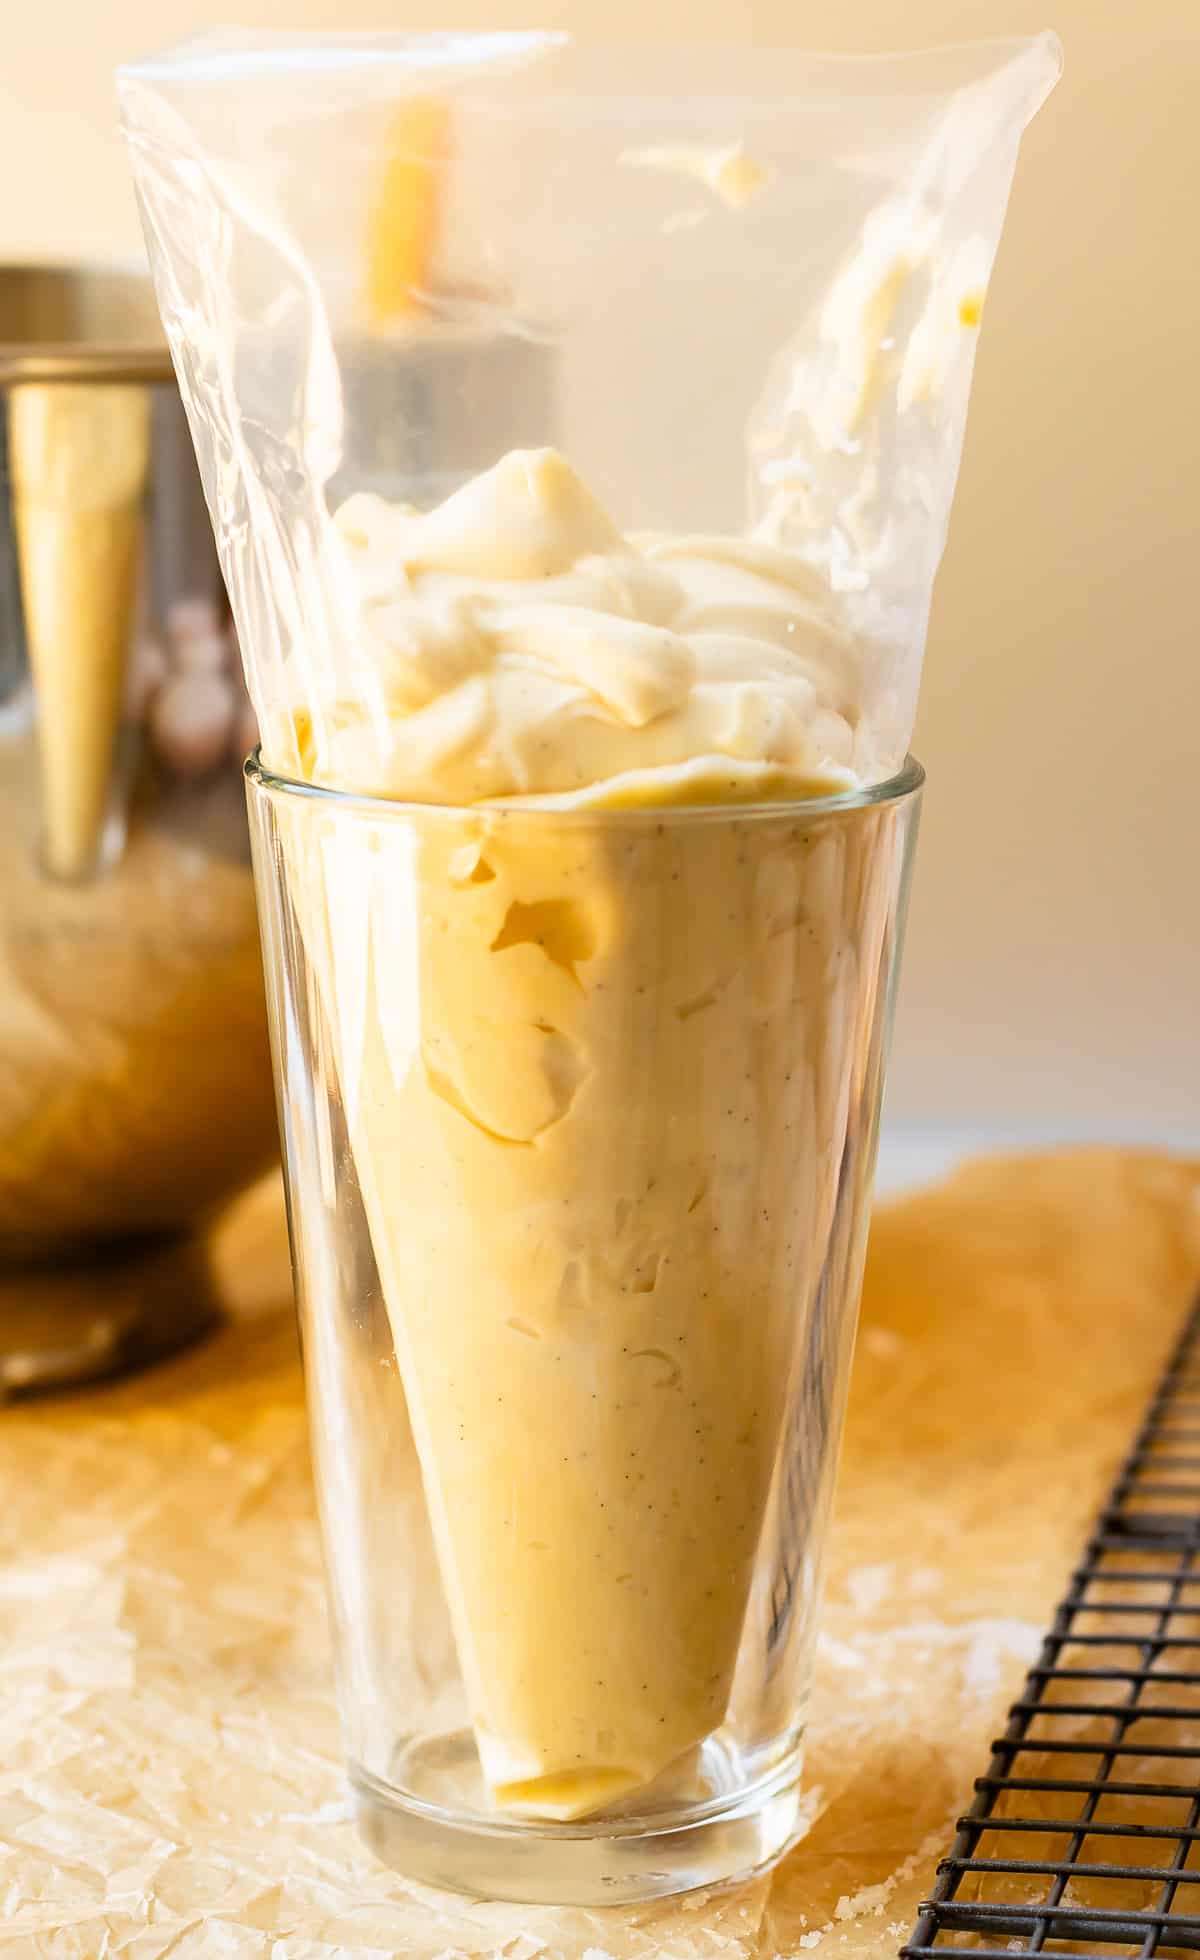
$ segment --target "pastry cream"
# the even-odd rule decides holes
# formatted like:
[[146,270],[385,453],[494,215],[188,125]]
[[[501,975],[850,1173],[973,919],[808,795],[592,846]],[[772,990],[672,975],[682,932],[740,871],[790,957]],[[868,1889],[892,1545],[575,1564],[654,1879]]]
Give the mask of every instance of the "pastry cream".
[[303,709],[274,728],[267,753],[323,784],[409,800],[460,804],[545,796],[575,804],[755,800],[782,786],[790,796],[853,788],[873,773],[869,726],[859,720],[863,652],[844,627],[821,575],[796,555],[750,537],[623,537],[562,456],[547,450],[512,453],[425,515],[361,494],[342,506],[336,521],[357,630],[342,671],[317,690],[295,662],[291,686]]
[[149,459],[150,411],[147,390],[133,386],[71,383],[21,386],[13,391],[9,408],[9,439],[25,627],[38,701],[45,859],[52,872],[69,879],[84,878],[95,869],[107,811],[141,560],[144,492]]
[[291,873],[331,1041],[354,1163],[396,1344],[483,1772],[500,1808],[569,1819],[642,1792],[721,1724],[729,1702],[803,1304],[812,1298],[829,1234],[863,1013],[871,1010],[886,892],[868,831],[727,809],[718,822],[654,823],[643,806],[785,797],[855,783],[855,653],[811,572],[778,550],[734,538],[624,540],[561,457],[515,453],[425,517],[358,496],[337,517],[363,618],[342,686],[275,732],[320,783],[442,805],[413,822],[346,823],[332,805]]

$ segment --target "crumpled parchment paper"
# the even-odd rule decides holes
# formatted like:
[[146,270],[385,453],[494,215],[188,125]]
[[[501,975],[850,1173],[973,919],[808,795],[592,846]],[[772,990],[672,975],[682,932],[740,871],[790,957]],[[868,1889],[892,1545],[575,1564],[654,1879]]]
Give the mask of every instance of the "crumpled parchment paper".
[[221,1229],[216,1250],[234,1315],[209,1345],[136,1381],[0,1415],[0,1954],[62,1960],[368,1960],[402,1954],[416,1960],[641,1960],[771,1960],[820,1948],[822,1960],[892,1952],[905,1937],[1000,1722],[1200,1276],[1200,1166],[1165,1157],[1089,1151],[971,1165],[940,1189],[881,1209],[874,1229],[832,1553],[808,1769],[810,1832],[775,1876],[723,1895],[604,1913],[480,1904],[426,1893],[374,1863],[347,1820],[279,1190],[262,1186]]

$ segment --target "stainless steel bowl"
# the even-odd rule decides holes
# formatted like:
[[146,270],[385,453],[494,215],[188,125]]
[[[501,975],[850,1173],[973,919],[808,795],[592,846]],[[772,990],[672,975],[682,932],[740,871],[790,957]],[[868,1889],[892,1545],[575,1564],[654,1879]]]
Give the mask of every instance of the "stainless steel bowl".
[[0,267],[0,1390],[96,1372],[190,1336],[213,1309],[193,1240],[211,1214],[273,1159],[276,1134],[240,764],[254,736],[189,435],[148,282],[133,275],[76,268]]

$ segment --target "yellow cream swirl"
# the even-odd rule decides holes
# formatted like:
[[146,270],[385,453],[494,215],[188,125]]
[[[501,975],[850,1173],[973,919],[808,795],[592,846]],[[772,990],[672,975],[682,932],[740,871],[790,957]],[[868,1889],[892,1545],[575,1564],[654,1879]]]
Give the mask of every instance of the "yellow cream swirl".
[[623,536],[562,455],[547,449],[511,452],[426,514],[362,493],[343,503],[333,522],[359,624],[341,674],[323,699],[297,688],[303,703],[277,744],[298,750],[303,774],[328,786],[407,800],[462,804],[518,799],[617,804],[735,801],[854,788],[864,779],[858,741],[861,654],[820,575],[793,554],[754,538]]

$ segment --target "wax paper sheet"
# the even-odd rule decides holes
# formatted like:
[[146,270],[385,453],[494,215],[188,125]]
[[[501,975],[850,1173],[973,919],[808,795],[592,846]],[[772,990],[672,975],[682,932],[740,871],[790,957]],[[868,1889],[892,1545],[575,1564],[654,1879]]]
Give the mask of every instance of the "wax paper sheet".
[[0,1424],[0,1953],[60,1960],[371,1960],[400,1953],[418,1960],[666,1960],[779,1960],[819,1948],[823,1960],[889,1953],[900,1944],[1087,1526],[1200,1274],[1200,1166],[1166,1158],[1094,1151],[970,1166],[941,1189],[882,1209],[874,1230],[834,1539],[808,1766],[809,1833],[775,1876],[731,1892],[628,1911],[576,1912],[459,1901],[420,1890],[378,1865],[356,1840],[343,1781],[281,1206],[275,1185],[260,1187],[221,1231],[216,1250],[232,1310],[228,1326],[204,1348],[138,1380],[65,1400],[9,1408]]

